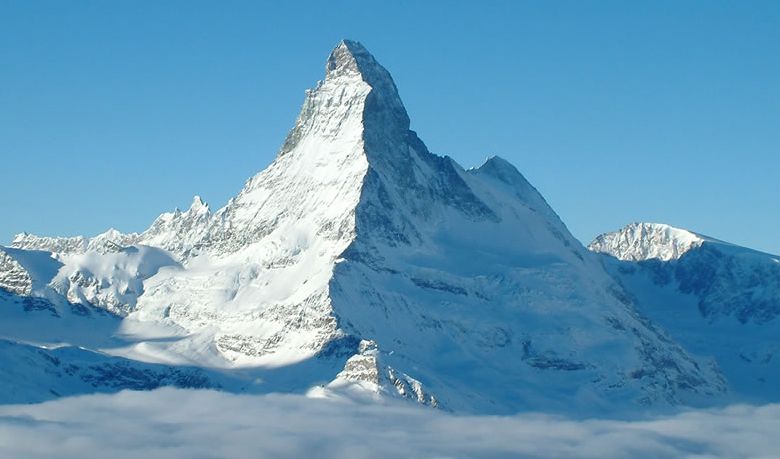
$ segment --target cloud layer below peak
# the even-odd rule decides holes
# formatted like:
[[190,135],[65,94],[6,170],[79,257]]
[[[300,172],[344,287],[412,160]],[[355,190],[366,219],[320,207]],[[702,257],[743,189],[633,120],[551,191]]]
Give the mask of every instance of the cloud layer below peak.
[[642,457],[664,458],[693,457],[770,457],[777,453],[776,435],[780,430],[780,405],[751,406],[737,405],[715,410],[684,411],[676,414],[639,420],[573,419],[537,414],[510,416],[460,416],[404,405],[370,405],[341,400],[314,399],[295,395],[239,395],[208,391],[165,389],[149,392],[123,392],[112,395],[92,395],[62,399],[41,404],[0,406],[0,457],[29,458],[103,458],[109,452],[113,459],[144,457],[148,459],[164,458],[285,457],[294,458],[325,457],[354,458],[373,457],[447,458],[560,457],[599,458]]

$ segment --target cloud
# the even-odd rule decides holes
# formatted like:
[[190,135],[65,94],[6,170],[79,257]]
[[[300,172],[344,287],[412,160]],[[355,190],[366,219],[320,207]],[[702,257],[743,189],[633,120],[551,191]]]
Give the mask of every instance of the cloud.
[[371,405],[341,400],[315,399],[294,395],[239,395],[199,390],[162,389],[150,392],[122,392],[117,394],[74,397],[39,404],[0,406],[0,457],[27,458],[199,458],[300,458],[321,457],[356,458],[455,458],[578,457],[582,458],[665,457],[770,457],[777,454],[776,438],[780,428],[780,405],[752,406],[740,405],[714,410],[689,411],[645,420],[580,420],[536,414],[509,416],[460,416],[402,404]]

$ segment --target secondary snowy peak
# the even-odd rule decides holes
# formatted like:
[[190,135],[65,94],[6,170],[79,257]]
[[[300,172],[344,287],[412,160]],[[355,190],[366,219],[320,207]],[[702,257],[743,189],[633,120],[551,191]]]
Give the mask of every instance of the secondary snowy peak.
[[693,248],[699,247],[707,238],[683,229],[676,228],[666,224],[650,223],[631,223],[620,230],[603,234],[598,237],[587,247],[592,251],[611,255],[621,260],[632,261],[638,261],[652,259],[659,259],[663,261],[676,260]]
[[199,215],[202,214],[209,214],[210,210],[208,204],[204,202],[200,196],[196,195],[193,199],[193,201],[188,211],[190,213]]
[[617,271],[618,278],[647,270],[657,287],[672,284],[683,294],[692,294],[698,297],[698,307],[700,314],[708,318],[732,316],[742,322],[765,323],[780,315],[780,257],[733,244],[667,225],[657,224],[631,224],[620,231],[601,235],[589,246],[590,250],[608,255],[607,266]]
[[621,231],[602,236],[591,244],[591,250],[603,252],[602,261],[604,266],[635,300],[642,313],[665,328],[674,338],[692,352],[715,357],[735,393],[751,398],[777,400],[780,381],[780,350],[777,340],[780,329],[780,257],[664,225],[634,224]]
[[196,194],[189,209],[183,212],[177,208],[174,212],[167,212],[160,215],[149,228],[139,235],[136,242],[165,249],[171,252],[181,259],[186,259],[196,252],[203,237],[212,221],[212,214],[208,205]]
[[494,186],[508,190],[514,197],[522,202],[530,209],[543,215],[558,227],[557,230],[568,233],[568,231],[558,216],[539,192],[520,172],[517,168],[506,160],[498,156],[492,156],[487,158],[483,164],[477,168],[468,169],[469,173],[490,182]]

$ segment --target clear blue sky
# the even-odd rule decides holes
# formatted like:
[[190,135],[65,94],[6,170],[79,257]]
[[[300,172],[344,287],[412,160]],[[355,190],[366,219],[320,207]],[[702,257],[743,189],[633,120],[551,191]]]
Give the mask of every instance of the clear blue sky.
[[766,251],[780,252],[780,2],[660,1],[362,2],[51,1],[0,0],[0,243],[8,243],[15,232],[26,231],[49,235],[95,234],[113,226],[124,231],[141,231],[161,212],[188,205],[198,193],[216,210],[241,188],[244,181],[271,161],[302,104],[304,90],[323,77],[326,54],[343,37],[359,40],[392,72],[416,130],[434,153],[450,155],[466,167],[478,165],[485,156],[497,154],[513,162],[546,197],[574,233],[583,241],[632,221],[665,222]]

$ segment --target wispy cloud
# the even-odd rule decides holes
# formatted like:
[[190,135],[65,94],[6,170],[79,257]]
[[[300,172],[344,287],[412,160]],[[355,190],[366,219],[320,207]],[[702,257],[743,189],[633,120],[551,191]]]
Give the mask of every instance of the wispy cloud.
[[290,395],[246,396],[207,391],[164,389],[151,392],[124,392],[117,394],[76,397],[34,405],[0,406],[0,457],[17,458],[159,458],[328,457],[351,458],[426,458],[579,457],[584,458],[663,457],[772,457],[777,454],[777,434],[780,430],[780,405],[752,406],[741,405],[715,410],[690,411],[646,420],[578,420],[535,414],[512,416],[462,416],[402,405],[365,405],[347,401],[316,399]]

